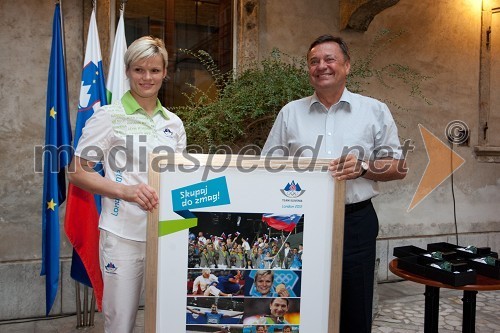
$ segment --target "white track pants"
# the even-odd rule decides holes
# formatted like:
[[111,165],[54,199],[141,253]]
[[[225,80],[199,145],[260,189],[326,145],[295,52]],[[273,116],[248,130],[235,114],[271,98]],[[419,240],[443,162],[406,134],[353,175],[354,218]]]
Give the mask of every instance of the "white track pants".
[[105,333],[132,333],[134,329],[137,312],[141,295],[144,290],[144,281],[145,259],[146,243],[124,239],[102,229],[100,235],[100,261],[103,278],[104,287],[103,296],[103,312],[105,319]]

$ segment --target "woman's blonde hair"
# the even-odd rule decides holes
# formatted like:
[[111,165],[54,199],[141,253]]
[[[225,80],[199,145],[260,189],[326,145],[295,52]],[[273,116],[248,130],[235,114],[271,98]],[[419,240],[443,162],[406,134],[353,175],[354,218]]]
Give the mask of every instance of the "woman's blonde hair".
[[124,60],[127,71],[131,64],[137,61],[153,57],[160,54],[163,59],[164,67],[166,71],[168,63],[168,53],[165,47],[164,43],[161,39],[150,36],[144,36],[134,41],[128,48],[124,56]]

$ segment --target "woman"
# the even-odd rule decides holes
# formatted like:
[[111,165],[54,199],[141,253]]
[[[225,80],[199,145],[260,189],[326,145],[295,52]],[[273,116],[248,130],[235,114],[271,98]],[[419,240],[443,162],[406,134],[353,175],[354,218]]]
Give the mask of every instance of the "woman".
[[250,257],[251,263],[251,268],[257,268],[258,266],[258,265],[257,261],[259,256],[258,253],[258,247],[254,245],[254,246],[251,251]]
[[257,251],[257,256],[256,263],[254,266],[259,269],[264,269],[265,267],[265,255],[262,248],[259,247]]
[[223,269],[230,267],[230,254],[227,250],[227,249],[225,245],[221,245],[217,261],[217,267]]
[[250,291],[250,296],[259,297],[290,297],[290,294],[286,287],[283,283],[279,283],[275,288],[274,284],[274,280],[275,274],[273,270],[259,270],[255,272],[254,281],[254,285],[255,289]]
[[207,248],[205,246],[202,248],[202,252],[200,256],[200,267],[210,267],[210,259],[209,257]]
[[[110,105],[99,108],[87,122],[79,142],[71,167],[74,172],[69,174],[70,181],[77,186],[93,193],[102,195],[102,209],[99,222],[100,234],[100,261],[104,284],[103,309],[105,320],[105,332],[133,332],[139,301],[143,289],[145,261],[147,211],[151,211],[158,207],[158,196],[154,189],[147,184],[147,154],[155,149],[165,152],[182,152],[186,146],[186,136],[182,121],[174,114],[164,108],[157,97],[163,81],[167,74],[168,55],[163,42],[159,39],[151,37],[142,37],[132,43],[124,55],[126,74],[130,82],[130,89],[120,100]],[[106,176],[102,177],[92,169],[97,162],[102,162]]]

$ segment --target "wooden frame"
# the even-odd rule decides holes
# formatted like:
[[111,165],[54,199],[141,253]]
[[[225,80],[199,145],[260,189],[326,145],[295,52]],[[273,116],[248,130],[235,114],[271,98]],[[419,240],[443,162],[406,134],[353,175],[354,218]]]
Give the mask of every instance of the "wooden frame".
[[[236,182],[251,183],[253,187],[266,186],[266,192],[278,192],[272,182],[282,185],[284,180],[296,180],[310,192],[298,201],[302,204],[294,206],[306,212],[302,220],[307,220],[307,216],[313,217],[304,224],[304,247],[319,252],[318,265],[314,267],[313,256],[307,257],[310,262],[301,272],[303,280],[302,295],[297,302],[305,306],[300,309],[300,317],[314,320],[301,320],[297,327],[302,331],[308,331],[306,322],[318,322],[319,331],[337,333],[339,329],[344,219],[345,181],[336,181],[330,176],[327,168],[329,160],[315,160],[300,158],[261,159],[257,156],[239,155],[170,155],[152,154],[150,158],[149,183],[160,194],[160,207],[148,214],[146,265],[146,283],[145,332],[152,333],[163,331],[162,327],[165,316],[172,315],[174,321],[181,314],[186,312],[186,295],[182,303],[176,290],[183,290],[185,296],[185,287],[177,284],[185,282],[186,270],[183,278],[178,276],[180,270],[169,266],[174,260],[168,256],[162,257],[162,244],[176,249],[184,247],[175,245],[185,240],[185,250],[179,250],[187,254],[188,238],[188,230],[182,230],[159,238],[159,229],[162,223],[174,221],[161,221],[164,215],[175,215],[173,197],[174,189],[182,188],[182,184],[201,184],[220,177],[232,185]],[[237,191],[229,185],[228,192],[232,203],[220,206],[225,211],[234,205],[238,208],[238,197],[242,197],[251,204],[254,200],[248,200],[248,191]],[[312,294],[311,281],[329,292],[322,289]],[[279,201],[271,197],[265,196],[265,201]],[[269,207],[265,207],[256,212],[268,212]],[[166,291],[170,290],[168,294],[168,302],[164,302]],[[168,266],[168,276],[161,276],[165,270]],[[323,187],[328,190],[321,192],[315,190]],[[236,332],[246,332],[242,326],[241,330],[237,327]],[[217,209],[221,208],[209,207],[201,210]],[[262,188],[256,188],[257,193],[262,193]],[[186,328],[186,319],[182,318],[183,324]],[[176,256],[176,263],[183,260]],[[290,201],[283,197],[279,197],[284,201]],[[282,210],[290,208],[286,204]],[[168,321],[171,329],[172,319]],[[312,231],[309,237],[307,229]],[[330,228],[330,233],[323,233]]]

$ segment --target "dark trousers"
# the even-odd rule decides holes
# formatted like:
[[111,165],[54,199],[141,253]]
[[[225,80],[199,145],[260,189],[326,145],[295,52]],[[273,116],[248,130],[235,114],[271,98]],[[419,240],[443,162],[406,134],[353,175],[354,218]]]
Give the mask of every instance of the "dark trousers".
[[345,218],[344,233],[343,269],[342,282],[341,310],[340,333],[360,333],[371,332],[374,278],[374,274],[376,255],[376,238],[378,234],[379,225],[377,216],[372,204],[354,212],[346,212]]

